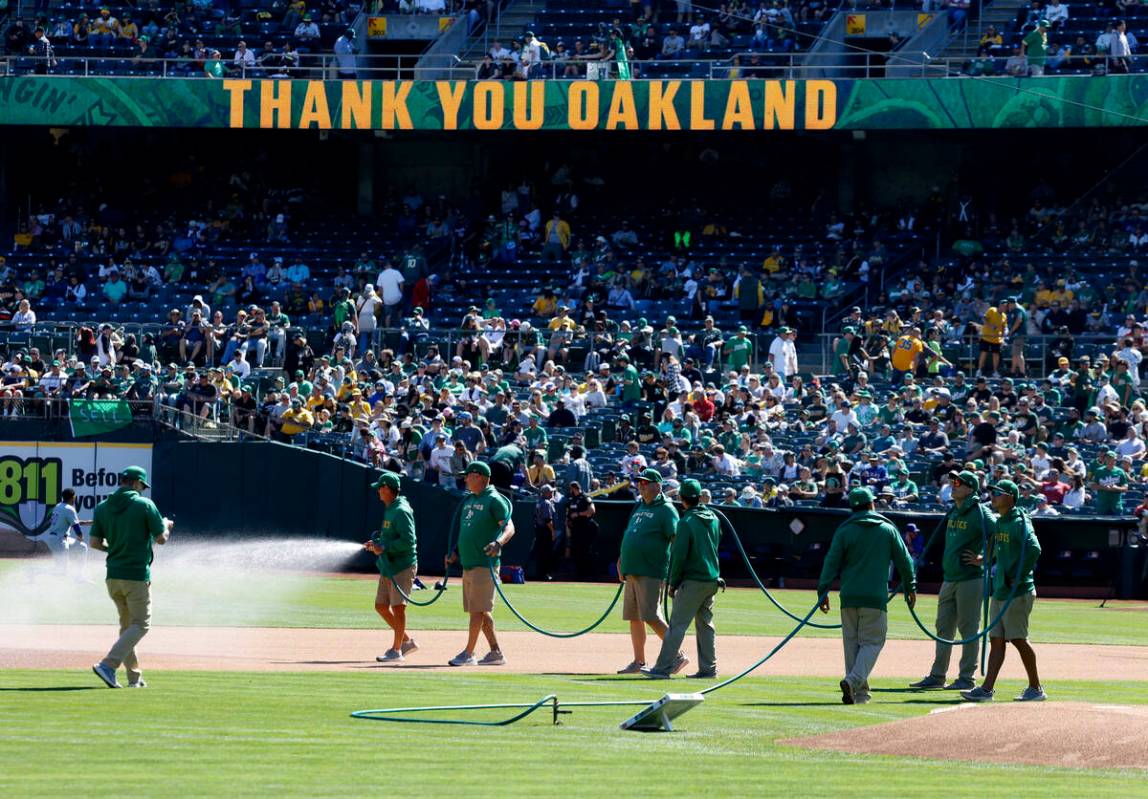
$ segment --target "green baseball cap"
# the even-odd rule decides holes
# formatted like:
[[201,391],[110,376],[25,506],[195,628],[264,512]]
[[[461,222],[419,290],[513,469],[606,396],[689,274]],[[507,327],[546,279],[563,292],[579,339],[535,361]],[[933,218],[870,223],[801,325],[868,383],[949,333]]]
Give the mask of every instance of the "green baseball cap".
[[682,481],[679,490],[679,496],[688,499],[695,499],[700,497],[702,488],[698,480],[690,478]]
[[491,473],[489,466],[484,462],[475,460],[469,463],[464,470],[464,474],[478,474],[489,478]]
[[980,482],[978,476],[970,470],[954,471],[947,473],[951,480],[956,479],[961,483],[970,487],[975,492],[980,491]]
[[147,471],[141,467],[137,466],[129,466],[119,473],[120,478],[126,480],[133,480],[141,482],[145,487],[149,487],[148,476]]
[[853,488],[849,493],[848,498],[850,507],[855,509],[862,506],[872,504],[874,500],[874,494],[870,489],[863,487]]
[[376,481],[370,486],[374,489],[378,489],[385,486],[396,491],[400,490],[401,479],[398,474],[390,471],[383,471]]
[[1000,480],[991,487],[992,494],[1006,494],[1012,497],[1014,500],[1019,498],[1020,491],[1016,484],[1012,481],[1008,480]]
[[646,481],[660,484],[664,481],[661,474],[658,470],[651,468],[647,468],[638,475],[636,479],[642,481]]

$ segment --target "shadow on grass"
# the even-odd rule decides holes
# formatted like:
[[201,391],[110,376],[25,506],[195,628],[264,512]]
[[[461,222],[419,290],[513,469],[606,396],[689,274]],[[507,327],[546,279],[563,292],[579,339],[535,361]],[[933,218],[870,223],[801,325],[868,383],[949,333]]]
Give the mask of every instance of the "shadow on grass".
[[69,692],[74,691],[105,690],[98,686],[59,686],[57,687],[0,687],[0,692]]

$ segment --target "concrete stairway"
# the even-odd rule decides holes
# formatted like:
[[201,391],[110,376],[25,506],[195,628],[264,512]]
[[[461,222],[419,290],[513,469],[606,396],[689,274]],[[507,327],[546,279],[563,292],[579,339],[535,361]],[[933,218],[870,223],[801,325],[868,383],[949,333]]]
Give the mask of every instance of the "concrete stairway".
[[506,47],[509,40],[521,37],[523,33],[533,22],[537,13],[545,7],[545,0],[513,0],[502,9],[500,16],[496,14],[485,30],[472,38],[460,54],[460,59],[465,62],[476,62],[481,60],[493,41],[500,40]]
[[983,12],[979,20],[971,21],[964,31],[953,38],[938,57],[961,62],[976,57],[980,37],[985,29],[991,25],[1003,36],[1009,30],[1019,9],[1030,4],[1022,0],[994,0]]

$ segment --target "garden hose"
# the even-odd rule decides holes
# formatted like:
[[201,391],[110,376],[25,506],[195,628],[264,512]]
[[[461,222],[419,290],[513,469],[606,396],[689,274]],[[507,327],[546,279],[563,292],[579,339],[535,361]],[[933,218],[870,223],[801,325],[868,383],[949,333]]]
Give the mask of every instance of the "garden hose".
[[[444,572],[443,581],[435,583],[434,589],[437,593],[427,601],[420,601],[413,598],[406,593],[391,574],[383,574],[390,580],[393,587],[407,603],[419,607],[426,607],[432,605],[441,598],[447,589],[449,578],[449,567]],[[461,502],[456,508],[448,529],[448,545],[447,549],[448,555],[452,550],[451,542],[457,537],[455,532],[462,505]]]
[[[732,524],[722,512],[711,506],[709,510],[713,511],[733,539],[749,573],[757,586],[771,603],[786,616],[795,621],[800,621],[802,618],[792,613],[779,602],[760,579],[741,540]],[[825,624],[809,621],[806,625],[818,629],[840,629],[842,624]]]
[[[424,723],[495,727],[513,724],[547,705],[552,709],[554,723],[558,723],[560,715],[568,712],[560,708],[585,707],[648,706],[658,700],[617,700],[574,702],[559,702],[557,695],[551,694],[533,703],[487,704],[391,708],[353,711],[350,715],[355,719],[404,723]],[[766,663],[791,641],[817,611],[825,597],[827,593],[821,595],[805,617],[763,657],[736,675],[698,692],[704,695],[720,690],[742,679]],[[440,711],[470,711],[520,708],[524,709],[510,718],[498,721],[475,721],[464,719],[430,719],[397,714],[407,714]]]

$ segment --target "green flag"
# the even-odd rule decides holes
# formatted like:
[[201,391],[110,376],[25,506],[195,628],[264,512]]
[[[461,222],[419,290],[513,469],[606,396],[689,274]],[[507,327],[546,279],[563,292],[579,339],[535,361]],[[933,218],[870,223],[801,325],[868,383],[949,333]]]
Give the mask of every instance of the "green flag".
[[82,437],[102,434],[128,426],[132,420],[131,410],[128,402],[124,400],[78,400],[74,399],[69,401],[69,412],[73,437]]

